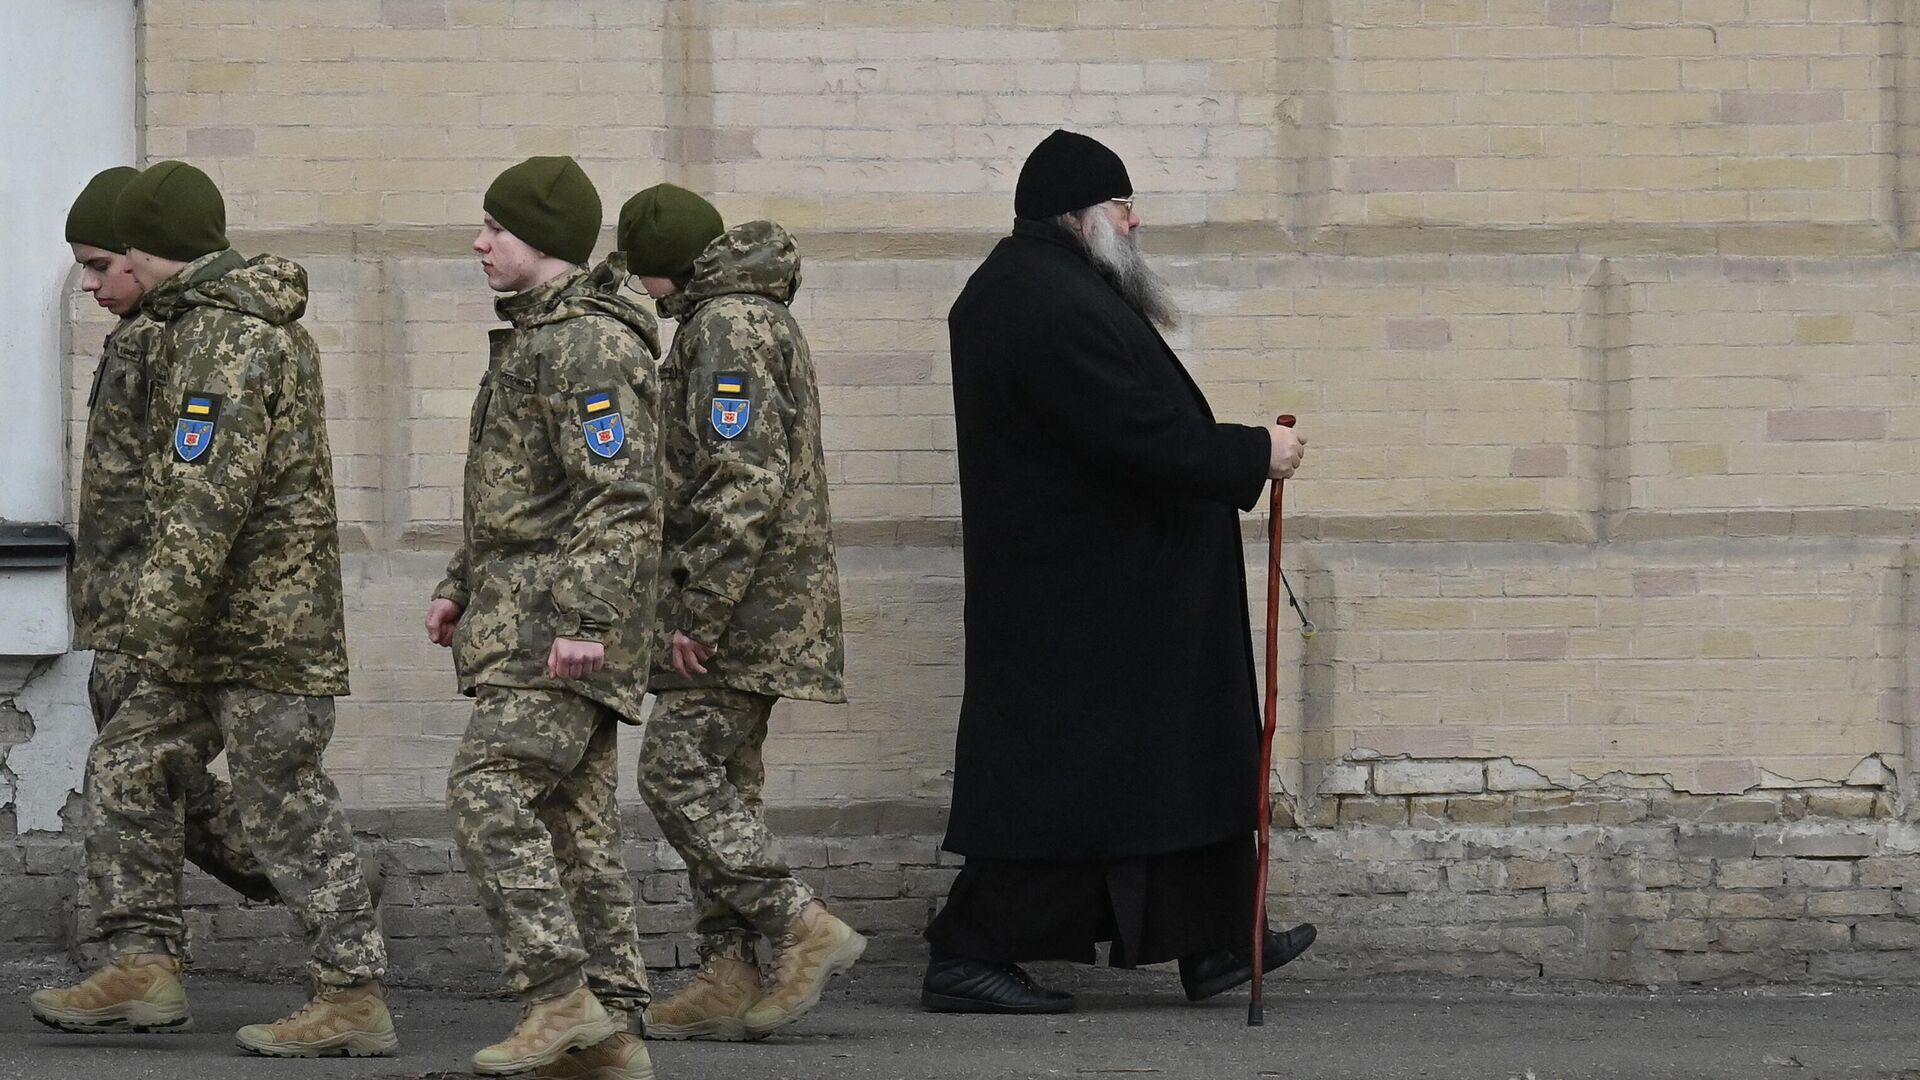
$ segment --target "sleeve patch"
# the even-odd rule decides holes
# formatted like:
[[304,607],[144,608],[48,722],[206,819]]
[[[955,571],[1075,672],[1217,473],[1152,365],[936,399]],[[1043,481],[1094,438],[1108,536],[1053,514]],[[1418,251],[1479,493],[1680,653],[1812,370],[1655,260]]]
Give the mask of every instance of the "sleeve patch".
[[751,418],[751,405],[747,375],[741,372],[724,372],[716,374],[711,404],[711,420],[715,429],[722,438],[730,440],[737,437],[748,428]]
[[600,458],[613,458],[623,450],[626,435],[623,416],[618,408],[617,399],[611,389],[600,389],[578,395],[577,399],[586,445],[591,452]]
[[209,450],[216,431],[218,417],[223,401],[222,396],[201,391],[187,392],[183,399],[173,438],[173,446],[179,459],[184,462],[191,463],[202,461]]

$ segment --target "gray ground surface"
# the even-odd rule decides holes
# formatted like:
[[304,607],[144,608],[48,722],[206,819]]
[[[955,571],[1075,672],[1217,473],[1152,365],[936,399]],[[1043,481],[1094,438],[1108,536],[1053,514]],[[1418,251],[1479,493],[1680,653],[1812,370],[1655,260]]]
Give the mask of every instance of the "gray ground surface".
[[[1272,981],[1265,1028],[1246,1028],[1243,991],[1198,1007],[1184,1004],[1172,975],[1036,965],[1035,973],[1081,995],[1080,1012],[1060,1017],[1002,1018],[935,1016],[915,1009],[918,972],[894,967],[862,971],[836,985],[818,1012],[787,1034],[753,1045],[655,1044],[661,1080],[917,1080],[921,1078],[1128,1077],[1449,1078],[1715,1078],[1920,1080],[1920,989],[1626,991],[1588,986],[1501,986],[1483,982],[1396,980],[1343,984]],[[70,974],[61,964],[0,965],[0,1077],[38,1080],[175,1078],[344,1077],[389,1080],[461,1076],[469,1053],[503,1034],[518,1012],[512,1002],[469,995],[396,990],[403,1054],[391,1059],[276,1062],[242,1056],[232,1049],[231,1030],[296,1008],[297,989],[202,978],[189,983],[198,1030],[179,1036],[68,1036],[38,1026],[23,1005],[30,988]]]

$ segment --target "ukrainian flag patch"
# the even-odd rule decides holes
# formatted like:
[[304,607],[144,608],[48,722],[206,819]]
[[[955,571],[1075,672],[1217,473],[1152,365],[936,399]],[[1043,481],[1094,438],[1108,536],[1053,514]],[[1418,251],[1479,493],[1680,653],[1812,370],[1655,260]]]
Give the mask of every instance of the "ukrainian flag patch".
[[590,452],[602,458],[612,458],[620,453],[625,443],[624,421],[611,390],[596,390],[580,395],[578,399],[586,445]]
[[188,464],[203,460],[211,445],[223,399],[218,395],[205,392],[188,392],[183,399],[173,438],[173,446],[179,459]]
[[722,438],[732,440],[746,430],[750,422],[751,410],[747,376],[740,372],[716,373],[714,390],[711,402],[711,423]]

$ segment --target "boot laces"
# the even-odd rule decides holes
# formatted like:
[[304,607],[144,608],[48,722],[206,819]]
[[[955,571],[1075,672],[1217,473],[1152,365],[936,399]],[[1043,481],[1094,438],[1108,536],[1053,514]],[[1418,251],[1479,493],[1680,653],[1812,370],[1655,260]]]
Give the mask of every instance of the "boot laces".
[[271,1026],[276,1027],[293,1027],[298,1025],[323,1004],[323,996],[316,995],[294,1012],[274,1022]]
[[519,1018],[502,1043],[511,1043],[517,1039],[529,1036],[533,1034],[528,1027],[536,1003],[528,1002],[523,1005]]
[[681,993],[686,994],[694,993],[704,988],[715,990],[723,989],[723,984],[718,972],[708,967],[702,967],[695,975],[693,979]]
[[793,930],[782,934],[777,943],[778,960],[774,974],[774,983],[783,985],[788,981],[789,977],[797,973],[801,960],[798,950],[801,935]]

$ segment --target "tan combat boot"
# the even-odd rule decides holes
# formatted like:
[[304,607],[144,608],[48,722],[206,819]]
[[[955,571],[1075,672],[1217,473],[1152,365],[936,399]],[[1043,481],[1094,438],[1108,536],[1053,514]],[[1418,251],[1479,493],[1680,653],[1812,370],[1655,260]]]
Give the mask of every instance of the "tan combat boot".
[[647,1048],[639,1036],[623,1032],[585,1049],[565,1053],[554,1062],[535,1073],[536,1080],[654,1080],[655,1074]]
[[398,1042],[382,983],[371,981],[356,986],[319,993],[296,1013],[272,1023],[248,1025],[235,1034],[240,1048],[256,1054],[275,1057],[382,1056],[396,1051]]
[[125,1032],[156,1033],[183,1033],[191,1030],[192,1022],[177,958],[165,953],[132,953],[120,955],[73,987],[41,989],[30,996],[30,1009],[41,1023],[63,1031],[82,1033]]
[[748,1036],[743,1017],[762,998],[761,974],[756,966],[737,959],[716,956],[708,958],[691,983],[673,996],[651,1005],[643,1015],[647,1037],[663,1040],[704,1039],[718,1041],[744,1041]]
[[808,904],[780,938],[771,988],[742,1018],[749,1036],[757,1039],[799,1018],[817,1004],[829,979],[851,968],[866,948],[866,939],[826,910],[817,900]]
[[482,1076],[511,1075],[551,1065],[570,1050],[583,1050],[607,1040],[620,1032],[621,1025],[610,1016],[589,989],[581,987],[569,993],[529,1002],[523,1011],[521,1019],[505,1040],[481,1050],[473,1058],[475,1071]]

